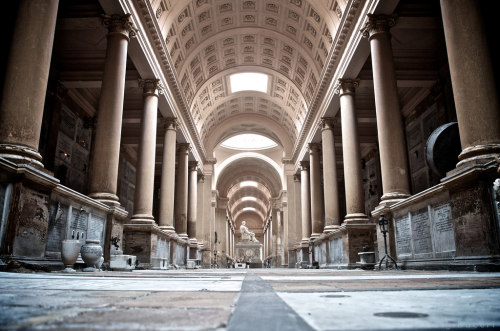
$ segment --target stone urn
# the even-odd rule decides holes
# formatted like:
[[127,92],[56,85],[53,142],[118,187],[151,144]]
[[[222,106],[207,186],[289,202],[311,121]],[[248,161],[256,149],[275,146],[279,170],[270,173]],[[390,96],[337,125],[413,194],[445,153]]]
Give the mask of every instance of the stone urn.
[[81,244],[79,240],[72,239],[62,240],[61,253],[61,257],[65,268],[62,272],[75,272],[73,267],[77,259],[80,252],[80,248]]
[[87,267],[82,271],[99,271],[101,265],[103,261],[103,251],[99,240],[90,240],[86,239],[86,244],[81,247],[81,256]]

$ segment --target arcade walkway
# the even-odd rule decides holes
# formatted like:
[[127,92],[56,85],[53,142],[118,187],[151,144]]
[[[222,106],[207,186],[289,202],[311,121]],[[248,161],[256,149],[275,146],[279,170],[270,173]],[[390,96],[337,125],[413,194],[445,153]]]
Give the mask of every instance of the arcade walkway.
[[500,328],[500,273],[396,271],[360,271],[272,269],[255,270],[224,269],[220,270],[170,271],[136,271],[129,273],[103,272],[94,274],[28,273],[0,273],[0,330],[274,330],[385,330],[408,329],[458,329],[462,330]]

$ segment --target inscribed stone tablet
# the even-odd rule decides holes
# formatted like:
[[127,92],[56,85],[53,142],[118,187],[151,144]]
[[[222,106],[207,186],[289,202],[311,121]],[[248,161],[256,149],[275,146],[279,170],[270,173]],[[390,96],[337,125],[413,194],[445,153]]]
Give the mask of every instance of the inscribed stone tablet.
[[82,244],[85,244],[85,234],[87,230],[88,215],[85,211],[74,208],[72,208],[70,228],[69,239],[80,239],[82,242]]
[[94,240],[100,240],[102,245],[102,239],[104,228],[104,219],[97,216],[93,214],[89,221],[88,222],[87,235],[87,239]]
[[430,227],[430,221],[428,212],[427,208],[423,208],[412,214],[411,220],[412,226],[412,232],[414,244],[414,253],[417,254],[432,253],[432,245]]
[[435,249],[436,252],[446,252],[455,251],[455,245],[454,230],[453,223],[451,217],[451,208],[449,204],[442,204],[444,205],[437,206],[432,209],[433,221],[433,229]]
[[411,232],[410,219],[407,215],[403,217],[395,220],[396,245],[397,253],[398,257],[406,257],[411,256],[412,252],[411,245]]
[[57,203],[52,203],[49,208],[49,221],[47,238],[46,251],[49,252],[61,252],[61,241],[66,239],[66,230],[68,210],[68,206]]

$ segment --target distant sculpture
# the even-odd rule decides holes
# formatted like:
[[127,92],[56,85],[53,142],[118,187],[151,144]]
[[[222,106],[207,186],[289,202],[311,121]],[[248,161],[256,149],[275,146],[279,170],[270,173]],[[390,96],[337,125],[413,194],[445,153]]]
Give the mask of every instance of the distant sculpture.
[[255,238],[255,234],[253,232],[249,231],[247,227],[245,226],[246,222],[244,221],[242,221],[242,223],[240,227],[241,236],[241,240],[249,240],[253,242],[260,242]]

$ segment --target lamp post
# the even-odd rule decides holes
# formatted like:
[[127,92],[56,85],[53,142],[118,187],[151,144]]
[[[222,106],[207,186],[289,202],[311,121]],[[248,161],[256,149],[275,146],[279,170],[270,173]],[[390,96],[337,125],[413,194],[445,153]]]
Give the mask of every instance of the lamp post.
[[386,264],[386,268],[387,270],[388,266],[389,259],[393,262],[397,270],[397,264],[395,260],[388,254],[387,243],[387,238],[386,240],[388,230],[387,229],[388,221],[382,213],[379,219],[379,225],[384,238],[385,255],[382,258],[379,263],[379,271],[381,268],[382,262],[383,262],[385,258]]

